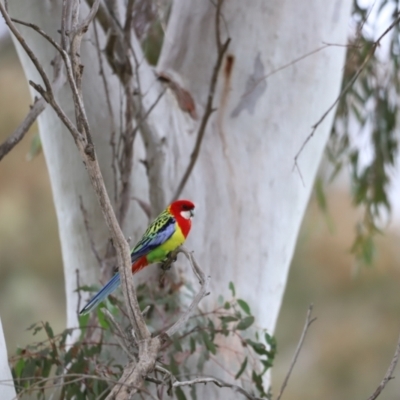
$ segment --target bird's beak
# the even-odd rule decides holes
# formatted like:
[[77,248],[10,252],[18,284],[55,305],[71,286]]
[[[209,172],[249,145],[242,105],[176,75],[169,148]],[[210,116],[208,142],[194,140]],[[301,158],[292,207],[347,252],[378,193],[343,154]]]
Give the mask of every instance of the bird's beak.
[[190,210],[190,218],[194,217],[195,213],[195,212],[194,209]]

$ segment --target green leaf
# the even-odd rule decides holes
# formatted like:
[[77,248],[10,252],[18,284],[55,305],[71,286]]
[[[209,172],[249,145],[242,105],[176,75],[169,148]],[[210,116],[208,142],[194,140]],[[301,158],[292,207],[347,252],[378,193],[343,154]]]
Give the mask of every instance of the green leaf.
[[25,365],[25,360],[22,358],[20,358],[17,362],[14,368],[16,376],[20,378]]
[[33,324],[29,326],[26,330],[28,331],[31,330],[36,327],[37,323],[33,323]]
[[260,360],[264,367],[264,369],[261,375],[264,375],[267,370],[273,366],[273,364],[272,360],[268,359],[264,360],[266,359],[262,359]]
[[36,325],[33,330],[33,333],[31,334],[35,335],[43,329],[43,327],[38,325]]
[[216,353],[216,348],[215,344],[211,341],[210,337],[207,332],[203,331],[202,334],[203,340],[206,347],[211,353],[215,355]]
[[100,326],[105,329],[110,329],[110,326],[107,320],[106,319],[105,315],[102,310],[102,308],[98,308],[97,311],[97,315]]
[[254,316],[247,316],[238,323],[236,327],[237,330],[245,330],[249,328],[254,322]]
[[46,333],[50,339],[53,339],[54,338],[54,334],[52,329],[49,323],[47,321],[44,326]]
[[253,369],[252,374],[252,380],[255,384],[262,397],[266,396],[266,394],[263,386],[262,377],[261,375],[258,375]]
[[180,400],[187,400],[187,399],[184,393],[180,387],[177,387],[175,390],[175,394],[177,399]]
[[80,314],[78,318],[79,324],[79,326],[82,331],[81,336],[82,338],[85,333],[85,331],[89,321],[90,315],[88,312],[87,314],[81,315]]
[[229,284],[229,289],[231,290],[233,298],[234,296],[235,298],[235,289],[234,285],[232,281],[230,281]]
[[224,307],[224,309],[228,310],[228,308],[229,310],[231,306],[229,302],[225,302]]
[[234,322],[238,321],[238,318],[234,316],[221,316],[219,317],[221,321],[225,323]]
[[257,342],[252,341],[251,339],[247,339],[246,341],[253,349],[257,354],[262,355],[268,355],[269,353],[264,344]]
[[251,315],[250,307],[249,306],[244,300],[240,299],[238,299],[237,302],[242,309],[246,314]]
[[246,369],[248,359],[247,357],[247,355],[241,365],[240,369],[239,370],[235,376],[235,379],[239,379],[239,378],[245,370],[245,367]]
[[317,202],[320,208],[323,212],[326,212],[327,210],[327,203],[324,189],[323,184],[321,177],[318,177],[315,184],[315,190]]
[[276,350],[277,345],[275,337],[269,334],[267,333],[269,332],[265,332],[265,340],[266,342],[270,347],[272,349],[270,350],[275,352]]
[[177,352],[181,352],[183,351],[182,346],[180,340],[181,339],[175,339],[174,341],[173,339],[173,344],[175,349]]
[[195,352],[196,348],[196,342],[194,338],[192,337],[190,337],[190,351],[192,355]]
[[75,292],[97,292],[99,290],[99,286],[97,285],[84,285],[82,286],[81,286],[76,289],[75,288]]
[[32,138],[31,142],[30,149],[27,155],[27,159],[28,161],[32,161],[33,159],[34,158],[41,153],[42,147],[40,138],[39,134],[37,134]]

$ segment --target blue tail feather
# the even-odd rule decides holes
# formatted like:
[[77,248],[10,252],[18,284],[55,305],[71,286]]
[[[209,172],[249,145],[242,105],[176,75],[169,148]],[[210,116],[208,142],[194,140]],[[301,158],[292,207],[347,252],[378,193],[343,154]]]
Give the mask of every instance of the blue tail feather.
[[117,272],[109,282],[92,298],[80,312],[80,316],[88,313],[91,311],[110,294],[120,285],[120,276],[118,272]]

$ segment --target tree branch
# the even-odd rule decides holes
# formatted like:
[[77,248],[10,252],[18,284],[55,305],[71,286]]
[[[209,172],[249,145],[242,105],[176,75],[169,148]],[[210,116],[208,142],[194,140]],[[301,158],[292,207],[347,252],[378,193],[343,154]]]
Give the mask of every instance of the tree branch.
[[46,101],[42,98],[35,98],[34,103],[27,115],[18,127],[0,146],[0,161],[20,142],[41,113],[46,107]]
[[218,78],[218,74],[231,39],[229,37],[222,45],[221,39],[219,19],[221,18],[221,9],[223,0],[218,0],[216,8],[216,41],[218,53],[216,62],[213,71],[210,83],[206,107],[198,130],[195,145],[190,157],[190,162],[173,196],[173,200],[178,199],[182,192],[193,169],[199,155],[201,146],[207,125],[209,119],[211,115],[215,110],[213,107],[213,102]]
[[186,381],[177,381],[172,384],[173,388],[187,386],[191,386],[197,384],[203,384],[212,383],[221,388],[225,387],[231,389],[235,392],[242,394],[246,399],[251,400],[262,400],[261,398],[252,395],[240,386],[233,384],[228,383],[224,381],[211,377],[199,377],[192,380]]
[[[72,64],[67,52],[58,45],[56,47],[60,52],[67,70],[68,80],[73,94],[75,110],[75,115],[78,125],[83,125],[85,135],[78,129],[61,108],[57,102],[49,79],[42,66],[15,26],[1,2],[0,3],[0,11],[11,31],[29,56],[45,82],[46,91],[39,85],[31,81],[30,83],[45,99],[51,105],[74,138],[82,160],[86,167],[92,185],[95,191],[104,217],[112,237],[117,254],[117,260],[122,279],[121,283],[131,323],[140,341],[151,337],[141,314],[131,276],[130,250],[116,218],[107,192],[93,146],[90,142],[90,130],[81,94],[78,89],[77,83],[72,72],[76,66]],[[67,13],[64,8],[63,17],[68,23]],[[65,25],[63,29],[67,31],[69,26]],[[62,4],[67,7],[67,1]]]
[[302,347],[307,333],[310,326],[316,319],[317,318],[311,318],[313,307],[312,303],[308,309],[306,320],[301,336],[294,355],[290,366],[287,374],[283,382],[278,396],[276,400],[280,400],[281,397],[286,387],[290,377],[293,369],[295,365],[300,352]]
[[364,60],[361,65],[357,70],[354,75],[342,90],[338,96],[332,104],[324,113],[316,123],[312,127],[311,133],[307,136],[305,140],[296,154],[294,159],[293,171],[296,167],[300,173],[297,161],[303,150],[309,141],[311,140],[320,124],[324,121],[327,116],[334,108],[338,104],[340,100],[347,92],[353,85],[363,71],[370,60],[374,54],[381,41],[400,21],[400,16],[398,16],[389,26],[378,38],[372,45]]
[[372,395],[367,399],[370,400],[375,400],[381,393],[384,389],[387,384],[390,380],[394,379],[393,373],[397,365],[400,354],[400,337],[399,337],[394,355],[391,362],[389,367],[383,379]]
[[186,323],[194,309],[197,308],[201,300],[209,294],[209,289],[210,277],[206,276],[194,258],[192,253],[181,247],[176,253],[182,252],[186,257],[189,261],[193,271],[196,276],[199,280],[201,287],[199,291],[194,298],[192,302],[187,309],[180,317],[180,318],[164,333],[170,337],[181,329]]

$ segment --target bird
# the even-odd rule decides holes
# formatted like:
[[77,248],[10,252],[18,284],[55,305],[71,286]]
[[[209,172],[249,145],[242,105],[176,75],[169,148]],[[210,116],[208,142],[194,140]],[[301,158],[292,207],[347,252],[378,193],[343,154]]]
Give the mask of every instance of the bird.
[[[161,262],[167,259],[169,254],[184,243],[191,229],[195,206],[192,201],[181,199],[173,202],[151,223],[140,240],[131,251],[132,273],[133,275],[150,264]],[[80,315],[86,314],[94,309],[110,294],[117,289],[120,284],[120,275],[118,271],[109,281],[80,311]]]

